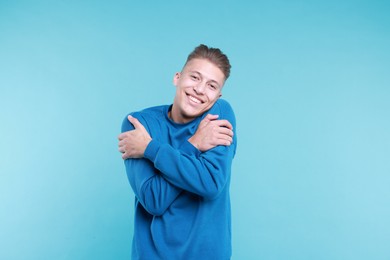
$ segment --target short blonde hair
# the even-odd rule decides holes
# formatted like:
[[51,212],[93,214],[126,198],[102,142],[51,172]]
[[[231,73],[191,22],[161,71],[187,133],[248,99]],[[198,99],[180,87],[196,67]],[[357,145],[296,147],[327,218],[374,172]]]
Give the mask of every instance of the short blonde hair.
[[207,46],[203,44],[201,44],[195,48],[189,55],[187,59],[186,64],[191,60],[194,59],[198,58],[202,59],[206,59],[208,60],[217,66],[223,73],[225,77],[225,81],[230,75],[230,72],[231,66],[228,58],[220,49],[216,48],[212,48]]

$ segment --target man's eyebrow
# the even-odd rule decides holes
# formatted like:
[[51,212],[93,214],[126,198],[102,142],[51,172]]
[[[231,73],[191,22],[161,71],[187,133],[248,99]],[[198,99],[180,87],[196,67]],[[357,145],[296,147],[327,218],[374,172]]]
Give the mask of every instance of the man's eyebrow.
[[200,72],[196,71],[188,71],[191,73],[195,73],[201,75],[202,75]]
[[[200,71],[192,70],[194,71],[188,71],[191,73],[195,73],[201,76],[203,76],[202,73],[198,72]],[[209,81],[216,83],[219,87],[220,85],[217,81],[213,79],[209,79]]]

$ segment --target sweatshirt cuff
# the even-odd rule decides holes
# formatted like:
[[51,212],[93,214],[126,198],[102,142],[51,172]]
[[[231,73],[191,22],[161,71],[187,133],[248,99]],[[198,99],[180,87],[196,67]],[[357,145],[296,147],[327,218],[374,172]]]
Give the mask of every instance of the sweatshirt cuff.
[[201,154],[201,151],[199,150],[187,140],[185,141],[184,141],[180,147],[180,150],[185,153],[189,155],[193,155],[198,156]]
[[160,147],[160,143],[159,142],[152,139],[149,143],[145,150],[144,155],[144,157],[154,162],[155,159],[157,155],[157,153]]

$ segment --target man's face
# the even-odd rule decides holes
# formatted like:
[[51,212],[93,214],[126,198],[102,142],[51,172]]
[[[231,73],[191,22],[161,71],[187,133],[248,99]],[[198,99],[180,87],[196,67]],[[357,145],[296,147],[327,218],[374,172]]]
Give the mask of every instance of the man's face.
[[186,123],[194,119],[210,109],[221,95],[222,88],[225,81],[225,77],[222,71],[215,65],[206,59],[191,59],[186,65],[181,73],[176,73],[173,80],[174,84],[176,87],[176,93],[171,113],[171,118],[178,123]]

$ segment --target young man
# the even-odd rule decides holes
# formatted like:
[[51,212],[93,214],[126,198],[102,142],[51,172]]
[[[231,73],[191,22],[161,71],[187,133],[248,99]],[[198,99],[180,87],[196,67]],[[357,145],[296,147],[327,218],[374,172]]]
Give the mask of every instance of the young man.
[[135,194],[135,218],[132,259],[203,259],[231,259],[231,212],[229,191],[232,161],[236,151],[237,139],[233,132],[235,128],[235,118],[233,110],[226,101],[220,99],[223,86],[230,73],[230,64],[228,58],[218,49],[200,45],[189,55],[186,63],[182,70],[174,75],[173,82],[176,87],[176,94],[172,105],[157,106],[133,113],[124,120],[119,138],[119,149],[125,162],[126,171],[131,186]]

